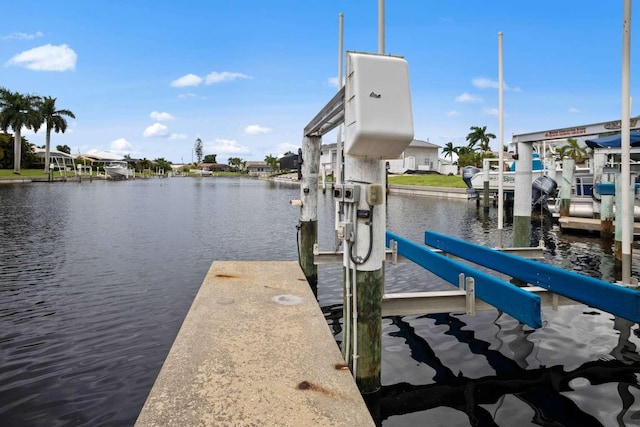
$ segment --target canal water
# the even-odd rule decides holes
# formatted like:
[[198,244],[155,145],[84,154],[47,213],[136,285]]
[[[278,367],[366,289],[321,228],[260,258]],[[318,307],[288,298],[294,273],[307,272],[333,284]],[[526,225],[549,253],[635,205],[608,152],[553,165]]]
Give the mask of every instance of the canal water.
[[[235,178],[176,178],[111,182],[0,184],[0,426],[132,426],[208,269],[214,260],[292,260],[297,258],[296,227],[300,210],[287,202],[300,196],[296,185]],[[543,310],[544,326],[535,331],[496,311],[479,312],[475,317],[458,314],[395,317],[383,319],[382,391],[367,401],[374,416],[381,426],[556,425],[640,425],[640,343],[638,326],[592,308],[583,305]],[[497,212],[477,210],[474,202],[391,195],[387,208],[387,229],[420,243],[426,228],[489,246],[497,246]],[[533,223],[533,241],[544,240],[546,262],[612,281],[616,272],[610,243],[593,237],[564,236],[546,221]],[[341,266],[321,266],[319,273],[318,299],[337,341],[341,342]],[[411,263],[386,267],[387,292],[452,289],[438,278]],[[333,202],[329,193],[319,197],[320,249],[333,250]],[[632,276],[640,277],[638,257],[634,256]],[[504,241],[511,242],[511,224],[505,224]]]

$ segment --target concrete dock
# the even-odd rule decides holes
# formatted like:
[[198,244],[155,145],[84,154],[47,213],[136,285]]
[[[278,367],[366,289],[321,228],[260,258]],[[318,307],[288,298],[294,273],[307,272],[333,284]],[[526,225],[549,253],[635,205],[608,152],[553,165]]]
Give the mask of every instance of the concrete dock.
[[[561,230],[571,230],[588,231],[600,233],[601,227],[601,220],[592,218],[571,217],[561,216],[558,220]],[[633,225],[633,231],[634,235],[640,234],[640,223],[636,222]],[[615,230],[615,223],[611,229]]]
[[137,427],[160,426],[375,426],[313,294],[297,262],[221,262],[215,261],[208,272],[139,416],[136,423]]

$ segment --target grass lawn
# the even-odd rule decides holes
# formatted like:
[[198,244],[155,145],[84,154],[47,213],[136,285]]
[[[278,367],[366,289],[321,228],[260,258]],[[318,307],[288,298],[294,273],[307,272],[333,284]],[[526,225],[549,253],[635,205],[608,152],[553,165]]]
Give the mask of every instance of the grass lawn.
[[[0,179],[17,179],[38,177],[39,178],[46,178],[47,174],[41,169],[21,169],[21,173],[19,175],[13,173],[13,169],[0,169]],[[54,172],[54,177],[58,177],[61,176],[59,172]]]
[[465,184],[462,180],[461,176],[457,175],[448,176],[450,175],[428,174],[419,174],[415,175],[389,176],[389,184],[424,186],[444,187],[455,188],[466,188]]

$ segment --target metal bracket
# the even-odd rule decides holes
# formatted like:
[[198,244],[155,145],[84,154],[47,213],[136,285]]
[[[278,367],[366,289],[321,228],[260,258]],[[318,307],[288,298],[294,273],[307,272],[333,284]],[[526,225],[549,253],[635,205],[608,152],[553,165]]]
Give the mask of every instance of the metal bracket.
[[469,276],[466,280],[466,314],[468,315],[475,316],[476,312],[475,302],[475,279]]

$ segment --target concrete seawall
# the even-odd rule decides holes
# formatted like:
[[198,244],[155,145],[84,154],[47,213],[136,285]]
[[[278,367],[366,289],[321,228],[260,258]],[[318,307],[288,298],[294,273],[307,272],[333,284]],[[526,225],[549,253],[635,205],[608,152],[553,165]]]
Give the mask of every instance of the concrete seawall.
[[413,186],[389,184],[389,194],[397,194],[417,196],[456,199],[469,200],[470,198],[466,188],[433,187],[429,186]]

